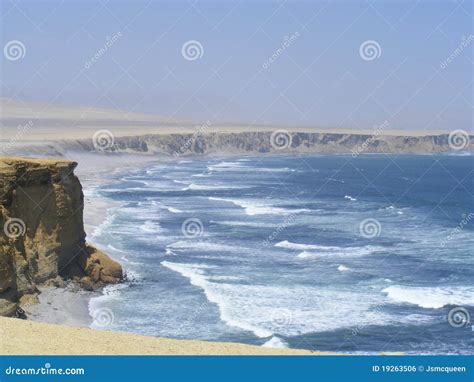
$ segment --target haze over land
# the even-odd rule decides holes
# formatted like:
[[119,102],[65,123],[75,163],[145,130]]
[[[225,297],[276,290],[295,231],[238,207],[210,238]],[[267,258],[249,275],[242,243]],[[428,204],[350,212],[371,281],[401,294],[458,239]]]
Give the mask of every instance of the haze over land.
[[472,116],[471,1],[420,2],[351,1],[335,2],[318,1],[304,2],[151,2],[143,0],[101,3],[92,1],[62,2],[52,1],[1,2],[3,42],[20,41],[23,45],[22,56],[2,60],[0,94],[14,100],[123,110],[128,113],[145,113],[163,116],[165,121],[175,119],[201,123],[209,120],[214,124],[228,122],[240,124],[321,127],[363,130],[389,122],[390,129],[431,133],[461,129],[472,132]]

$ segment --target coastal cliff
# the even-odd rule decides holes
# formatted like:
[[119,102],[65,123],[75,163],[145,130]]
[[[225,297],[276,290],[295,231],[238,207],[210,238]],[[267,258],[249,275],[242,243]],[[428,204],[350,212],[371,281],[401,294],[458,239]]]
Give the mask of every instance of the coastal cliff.
[[83,222],[83,203],[84,199],[81,184],[73,172],[78,163],[69,161],[51,160],[39,160],[11,157],[0,157],[0,216],[1,220],[0,233],[0,316],[10,316],[15,314],[20,299],[25,299],[38,293],[37,285],[48,283],[62,284],[64,279],[75,279],[88,289],[99,287],[105,284],[118,282],[123,278],[121,266],[100,251],[86,243]]
[[2,150],[10,155],[27,151],[33,155],[63,156],[68,152],[114,152],[119,153],[180,156],[195,155],[248,154],[254,155],[263,154],[346,154],[357,155],[371,153],[404,154],[429,154],[449,152],[455,150],[474,151],[474,136],[464,135],[458,137],[461,142],[453,141],[449,134],[421,135],[417,136],[403,135],[376,135],[352,133],[303,132],[282,130],[266,131],[216,132],[198,129],[193,133],[140,134],[133,136],[123,135],[113,129],[97,131],[98,135],[85,139],[53,140],[5,148]]

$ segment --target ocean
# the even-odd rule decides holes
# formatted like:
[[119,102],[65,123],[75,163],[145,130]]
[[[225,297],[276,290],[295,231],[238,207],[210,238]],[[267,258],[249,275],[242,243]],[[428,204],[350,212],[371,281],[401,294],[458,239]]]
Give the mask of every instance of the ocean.
[[473,157],[448,155],[378,155],[342,156],[242,156],[183,159],[130,170],[100,186],[87,190],[88,194],[114,201],[115,207],[109,209],[107,219],[93,234],[92,241],[120,261],[127,273],[126,283],[107,287],[102,296],[92,299],[89,308],[96,327],[162,337],[240,342],[255,345],[353,353],[404,352],[408,354],[472,354],[474,347],[471,317],[474,312],[474,262]]

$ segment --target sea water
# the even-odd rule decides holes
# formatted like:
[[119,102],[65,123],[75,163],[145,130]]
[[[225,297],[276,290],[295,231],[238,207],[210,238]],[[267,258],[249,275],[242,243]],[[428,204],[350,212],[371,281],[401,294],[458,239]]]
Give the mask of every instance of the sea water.
[[[115,201],[117,206],[109,210],[106,222],[95,231],[92,240],[119,261],[127,272],[127,281],[123,284],[106,288],[104,295],[90,301],[90,311],[95,320],[92,326],[162,337],[240,342],[257,345],[355,353],[373,353],[399,351],[410,353],[471,353],[474,349],[472,325],[469,320],[474,304],[474,263],[473,156],[430,156],[362,155],[358,156],[291,156],[184,159],[131,170],[103,186],[87,191]],[[105,324],[100,317],[105,311],[107,318]]]

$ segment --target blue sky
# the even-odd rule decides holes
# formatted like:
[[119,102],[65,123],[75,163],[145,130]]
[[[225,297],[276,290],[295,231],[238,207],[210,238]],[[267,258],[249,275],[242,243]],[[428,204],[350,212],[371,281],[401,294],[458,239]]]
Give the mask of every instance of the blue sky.
[[[388,121],[392,129],[441,130],[465,129],[472,132],[472,68],[473,58],[472,3],[467,1],[198,1],[100,0],[14,1],[1,0],[1,44],[3,48],[11,41],[20,41],[24,47],[24,56],[16,61],[1,56],[1,96],[21,100],[116,108],[129,111],[153,113],[185,119],[356,128],[370,128]],[[193,61],[183,57],[182,46],[188,41],[198,41],[199,57]],[[375,56],[360,54],[363,43],[374,46]],[[110,46],[100,54],[108,40]],[[285,37],[291,41],[284,47]]]

